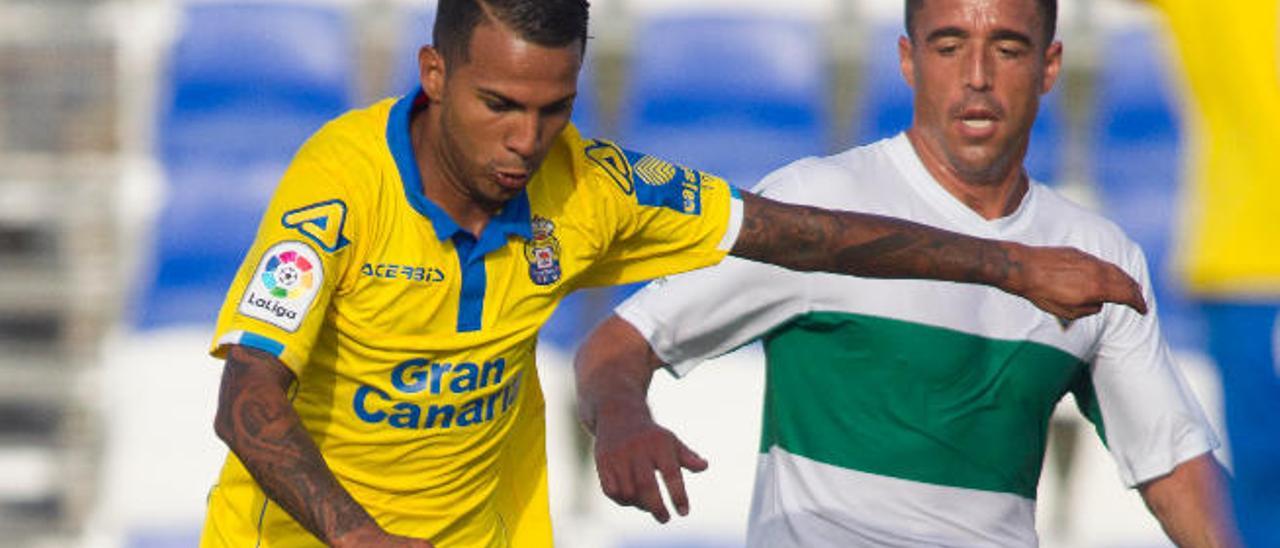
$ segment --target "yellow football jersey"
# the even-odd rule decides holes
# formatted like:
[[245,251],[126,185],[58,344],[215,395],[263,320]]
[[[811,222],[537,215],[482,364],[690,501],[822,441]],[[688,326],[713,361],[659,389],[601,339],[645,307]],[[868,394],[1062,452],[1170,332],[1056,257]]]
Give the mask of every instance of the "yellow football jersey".
[[1275,0],[1241,0],[1229,2],[1206,2],[1202,0],[1152,0],[1166,15],[1189,90],[1188,140],[1190,156],[1190,175],[1185,201],[1187,213],[1179,262],[1191,289],[1205,296],[1228,298],[1280,294],[1280,228],[1275,215],[1280,206],[1280,154],[1276,154],[1280,135],[1280,8]]
[[[409,135],[410,120],[425,104],[420,94],[387,100],[329,123],[303,146],[279,186],[221,311],[211,353],[222,358],[228,344],[241,344],[273,353],[296,374],[291,403],[339,481],[386,530],[451,546],[550,546],[551,538],[545,463],[544,403],[534,364],[536,333],[567,293],[579,287],[628,283],[715,264],[728,252],[741,222],[741,201],[732,187],[716,177],[622,149],[607,141],[581,139],[572,126],[563,132],[524,192],[509,202],[476,239],[423,195]],[[229,455],[217,485],[211,490],[202,546],[313,546],[319,542],[266,497],[234,455]]]

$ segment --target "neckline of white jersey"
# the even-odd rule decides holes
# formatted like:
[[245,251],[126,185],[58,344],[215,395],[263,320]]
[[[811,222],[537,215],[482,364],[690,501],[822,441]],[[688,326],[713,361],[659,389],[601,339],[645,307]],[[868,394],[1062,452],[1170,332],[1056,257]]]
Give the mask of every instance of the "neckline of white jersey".
[[1022,229],[1027,220],[1033,216],[1040,185],[1034,180],[1028,180],[1028,189],[1015,211],[1008,215],[994,219],[986,219],[945,189],[927,170],[904,131],[886,141],[886,149],[889,156],[911,186],[931,205],[948,218],[975,233],[1004,238]]

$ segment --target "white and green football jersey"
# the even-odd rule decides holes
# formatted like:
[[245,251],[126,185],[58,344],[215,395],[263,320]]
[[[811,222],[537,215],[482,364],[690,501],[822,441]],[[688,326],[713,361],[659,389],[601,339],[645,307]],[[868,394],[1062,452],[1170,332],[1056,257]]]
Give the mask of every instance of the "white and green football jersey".
[[[1035,546],[1034,506],[1050,415],[1062,396],[1071,392],[1117,462],[1122,481],[1129,487],[1170,472],[1175,465],[1218,447],[1217,440],[1172,360],[1153,313],[1143,316],[1119,305],[1106,305],[1101,313],[1065,325],[1021,298],[984,286],[916,280],[879,280],[796,272],[731,257],[719,266],[654,282],[618,308],[618,314],[638,328],[675,375],[684,375],[702,360],[762,338],[768,362],[762,440],[748,537],[750,546]],[[1155,311],[1143,253],[1112,223],[1073,204],[1041,184],[1032,183],[1018,210],[1006,217],[987,221],[944,190],[928,173],[904,134],[900,136],[830,157],[803,159],[768,176],[756,191],[782,201],[895,216],[975,236],[1041,245],[1072,246],[1116,263],[1141,282]]]

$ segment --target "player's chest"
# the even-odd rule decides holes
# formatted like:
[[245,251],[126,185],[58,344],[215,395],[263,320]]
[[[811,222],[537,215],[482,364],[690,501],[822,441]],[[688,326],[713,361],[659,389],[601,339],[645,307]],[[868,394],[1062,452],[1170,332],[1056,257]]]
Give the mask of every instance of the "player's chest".
[[[1064,322],[1037,308],[1027,300],[987,286],[920,280],[879,280],[827,275],[813,275],[810,297],[813,310],[841,311],[887,319],[902,325],[930,326],[941,331],[963,335],[962,339],[980,341],[1031,341],[1079,360],[1089,360],[1094,351],[1102,329],[1100,316],[1096,315],[1071,322]],[[965,368],[971,351],[940,353],[955,358],[943,362],[957,368]],[[978,351],[996,347],[980,344],[974,347]],[[905,340],[919,340],[925,347],[927,338],[909,338]]]
[[442,238],[423,220],[408,219],[385,227],[367,247],[349,271],[335,308],[348,319],[389,334],[406,335],[444,335],[524,325],[540,325],[569,290],[575,278],[591,265],[597,254],[589,236],[575,218],[566,216],[552,217],[533,214],[526,233],[483,234],[478,239],[462,233]]

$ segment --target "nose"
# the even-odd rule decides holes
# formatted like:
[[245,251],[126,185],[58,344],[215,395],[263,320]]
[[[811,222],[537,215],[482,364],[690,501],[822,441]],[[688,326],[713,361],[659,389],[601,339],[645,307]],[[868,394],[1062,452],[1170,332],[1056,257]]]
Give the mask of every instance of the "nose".
[[534,156],[540,137],[542,123],[538,114],[528,113],[514,118],[505,136],[505,147],[525,160]]
[[990,89],[993,79],[994,61],[992,53],[985,48],[969,48],[965,66],[965,83],[969,88],[980,91]]

